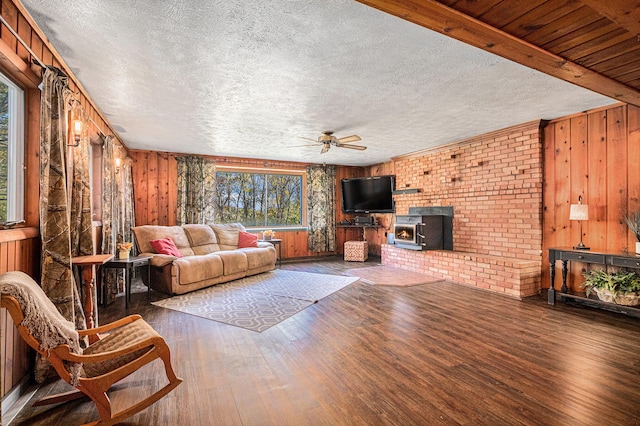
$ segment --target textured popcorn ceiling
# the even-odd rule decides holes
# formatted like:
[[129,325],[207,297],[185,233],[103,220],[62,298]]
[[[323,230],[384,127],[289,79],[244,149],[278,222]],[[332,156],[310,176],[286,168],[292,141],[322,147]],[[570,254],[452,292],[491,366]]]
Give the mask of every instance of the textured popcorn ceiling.
[[[368,165],[383,162],[389,158],[537,119],[550,119],[611,103],[615,101],[542,74],[350,0],[196,0],[147,1],[105,0],[23,0],[23,3],[130,148],[347,165]],[[294,147],[306,143],[297,137],[316,138],[324,130],[334,130],[339,137],[358,133],[368,150],[358,151],[332,147],[328,153],[320,155],[321,146]]]

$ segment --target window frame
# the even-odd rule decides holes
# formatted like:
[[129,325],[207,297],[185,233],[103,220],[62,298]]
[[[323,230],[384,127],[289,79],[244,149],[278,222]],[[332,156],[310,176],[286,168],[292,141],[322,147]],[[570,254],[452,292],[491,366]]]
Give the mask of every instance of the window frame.
[[24,187],[25,176],[24,157],[25,142],[24,138],[25,132],[25,91],[4,74],[0,71],[0,82],[8,86],[8,119],[7,140],[8,144],[7,153],[7,209],[6,213],[7,215],[5,224],[12,224],[24,222],[24,200],[25,196]]
[[301,176],[302,181],[301,186],[301,224],[297,225],[258,226],[246,226],[246,230],[259,231],[270,229],[275,231],[282,230],[305,230],[308,228],[307,207],[306,173],[306,170],[286,169],[278,169],[255,167],[222,166],[216,165],[216,179],[218,172],[231,172],[242,173],[282,175],[292,175]]

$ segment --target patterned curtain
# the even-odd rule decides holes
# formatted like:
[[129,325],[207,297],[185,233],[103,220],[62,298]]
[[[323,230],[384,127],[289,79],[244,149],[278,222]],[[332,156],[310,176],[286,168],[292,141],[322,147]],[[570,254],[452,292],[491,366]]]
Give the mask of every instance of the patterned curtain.
[[205,224],[214,223],[215,213],[216,169],[216,164],[214,161],[205,159],[201,157],[187,156],[177,158],[178,164],[178,170],[177,219],[178,225],[187,224]]
[[[71,196],[70,203],[71,225],[70,229],[71,237],[71,256],[80,256],[95,254],[92,230],[92,220],[90,176],[89,170],[90,166],[89,141],[87,131],[89,122],[87,113],[76,103],[72,113],[72,119],[81,121],[83,130],[78,146],[71,149],[72,155],[71,182]],[[92,294],[92,300],[94,304],[93,310],[95,317],[95,326],[98,326],[97,315],[97,308],[96,285],[91,288]],[[77,284],[82,285],[82,280],[79,271],[75,270],[75,279]]]
[[309,225],[308,228],[308,250],[315,252],[326,252],[335,251],[335,235],[336,231],[335,214],[336,166],[307,166],[307,194],[308,216]]
[[94,247],[92,235],[91,194],[89,169],[90,167],[89,140],[87,136],[87,129],[89,124],[88,115],[80,107],[76,107],[73,111],[75,119],[83,122],[83,130],[79,146],[72,149],[73,157],[73,174],[71,204],[71,239],[72,255],[77,256],[90,255],[94,254]]
[[[67,85],[67,78],[58,68],[48,67],[43,72],[41,99],[40,184],[40,228],[42,247],[41,285],[44,291],[65,318],[75,323],[77,329],[86,329],[86,324],[77,286],[71,269],[71,211],[68,198],[66,160],[68,125],[67,102],[72,94]],[[41,381],[46,378],[48,366],[38,360],[36,367],[36,380]]]
[[[133,242],[133,234],[132,229],[135,225],[134,195],[133,190],[133,185],[132,168],[133,162],[131,158],[127,157],[122,163],[122,171],[121,169],[123,188],[122,190],[123,194],[123,204],[122,208],[123,214],[122,224],[123,228],[123,240],[127,242]],[[135,255],[136,251],[135,244],[131,251]]]
[[[121,175],[115,171],[115,147],[112,136],[105,136],[103,146],[103,189],[102,206],[103,210],[102,215],[102,254],[116,254],[116,246],[118,242],[124,241],[122,222],[122,194],[121,187],[118,177]],[[124,275],[122,270],[118,269],[106,269],[103,274],[103,283],[105,299],[105,303],[112,303],[118,294],[124,291]]]

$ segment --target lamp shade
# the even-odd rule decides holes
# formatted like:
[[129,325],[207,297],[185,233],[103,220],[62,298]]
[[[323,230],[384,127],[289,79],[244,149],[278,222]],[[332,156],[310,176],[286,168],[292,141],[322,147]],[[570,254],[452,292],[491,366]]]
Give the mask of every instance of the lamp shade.
[[572,204],[570,207],[570,220],[574,220],[578,221],[587,220],[589,219],[588,209],[588,205],[578,204]]

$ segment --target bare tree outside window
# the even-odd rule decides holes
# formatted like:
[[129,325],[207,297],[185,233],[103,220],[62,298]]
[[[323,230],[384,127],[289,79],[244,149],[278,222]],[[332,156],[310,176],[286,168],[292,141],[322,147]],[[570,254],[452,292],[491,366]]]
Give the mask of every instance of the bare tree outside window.
[[216,223],[223,223],[240,222],[249,227],[302,226],[302,175],[272,174],[252,172],[218,171],[216,177],[217,186],[216,209]]

